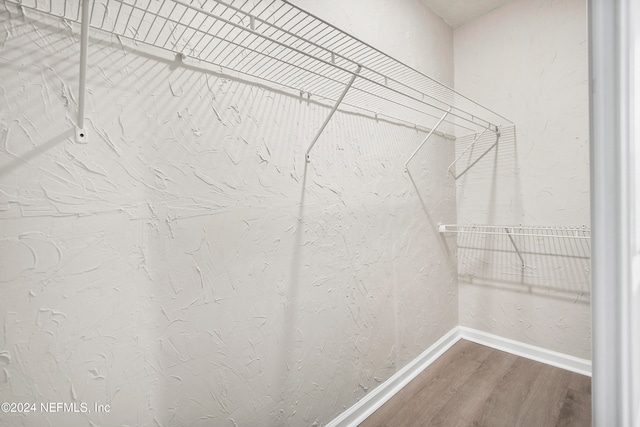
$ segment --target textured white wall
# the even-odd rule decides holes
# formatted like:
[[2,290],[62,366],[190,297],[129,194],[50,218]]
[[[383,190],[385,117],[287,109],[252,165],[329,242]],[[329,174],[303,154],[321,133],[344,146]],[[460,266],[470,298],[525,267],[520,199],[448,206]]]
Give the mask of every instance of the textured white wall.
[[[521,0],[512,2],[454,31],[455,88],[512,119],[517,129],[506,129],[497,145],[491,149],[495,139],[484,137],[459,167],[459,172],[487,151],[486,155],[457,180],[457,217],[461,224],[589,225],[588,77],[586,17],[586,2],[582,0]],[[588,265],[580,256],[588,255],[588,248],[583,243],[552,241],[530,241],[529,247],[519,248],[532,252],[524,255],[527,266],[524,279],[514,252],[509,260],[497,250],[478,251],[471,256],[488,262],[475,274],[488,280],[460,284],[460,324],[550,349],[586,358],[590,358],[590,322]],[[471,141],[459,139],[458,150]],[[555,253],[561,256],[544,257],[543,253]]]
[[[403,366],[457,324],[457,286],[451,258],[437,233],[437,222],[455,222],[455,189],[442,170],[453,155],[453,145],[436,137],[412,165],[415,186],[401,165],[425,134],[356,114],[338,112],[312,154],[312,162],[305,170],[304,151],[329,109],[288,94],[220,76],[193,63],[177,67],[170,55],[93,32],[90,49],[87,114],[89,143],[77,144],[72,137],[77,105],[78,27],[29,12],[24,16],[0,7],[0,275],[0,401],[109,404],[110,413],[2,415],[3,426],[102,425],[320,425],[329,421]],[[452,30],[417,1],[381,1],[326,4],[299,1],[314,12],[445,81],[452,81]]]

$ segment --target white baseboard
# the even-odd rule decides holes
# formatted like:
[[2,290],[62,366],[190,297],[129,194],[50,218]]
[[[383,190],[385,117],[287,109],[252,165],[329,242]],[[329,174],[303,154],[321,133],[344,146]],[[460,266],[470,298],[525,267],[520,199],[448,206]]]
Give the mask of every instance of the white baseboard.
[[450,331],[417,357],[406,365],[387,380],[378,386],[359,401],[333,420],[327,424],[327,427],[354,427],[362,422],[391,398],[439,357],[461,338],[457,327]]
[[538,347],[467,327],[457,326],[450,331],[417,357],[336,418],[327,424],[327,427],[355,427],[371,415],[459,340],[463,339],[543,363],[587,376],[591,376],[591,361]]
[[517,355],[529,359],[543,363],[587,376],[591,376],[592,368],[590,360],[583,359],[539,347],[506,338],[471,328],[460,326],[458,327],[461,338],[473,342]]

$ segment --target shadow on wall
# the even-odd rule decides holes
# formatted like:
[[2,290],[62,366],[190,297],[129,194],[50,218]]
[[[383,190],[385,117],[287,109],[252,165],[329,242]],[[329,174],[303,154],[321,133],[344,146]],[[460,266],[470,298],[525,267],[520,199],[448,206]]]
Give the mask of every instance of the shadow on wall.
[[[30,160],[36,158],[57,146],[61,143],[71,138],[75,135],[74,129],[69,129],[66,131],[61,133],[45,142],[33,147],[30,151],[20,154],[21,155],[10,153],[13,154],[13,159],[9,160],[4,164],[0,164],[0,178],[1,178],[14,170],[29,163]],[[4,139],[8,139],[7,134]],[[9,154],[9,150],[4,151]],[[11,128],[9,127],[8,134]]]
[[522,188],[519,168],[515,125],[502,128],[499,138],[492,132],[485,132],[474,142],[476,134],[461,136],[456,139],[456,162],[449,167],[448,172],[456,181],[457,190],[458,222],[464,224],[475,223],[488,224],[521,223],[523,213]]
[[[456,146],[466,145],[461,153],[457,154],[455,159],[449,166],[447,170],[456,180],[460,178],[464,175],[477,164],[497,146],[500,140],[501,135],[490,132],[485,137],[486,132],[476,134],[463,137],[458,139]],[[463,167],[459,167],[458,161],[462,159],[467,153],[469,153],[466,163]],[[465,141],[470,138],[472,141]],[[475,151],[479,152],[477,155]]]
[[[425,199],[409,167],[407,170],[407,174],[414,188],[423,211],[426,217],[432,233],[435,235],[438,233],[438,225],[442,220],[435,220],[431,212],[430,206],[433,207]],[[440,239],[441,249],[446,254],[446,258],[449,262],[449,267],[452,272],[456,271],[455,261],[456,259],[456,246],[451,247],[444,239]]]
[[[515,126],[505,126],[500,129],[500,135],[498,136],[493,132],[488,131],[481,134],[480,133],[461,136],[456,139],[456,158],[457,160],[450,170],[455,179],[465,178],[468,173],[473,169],[474,174],[479,174],[485,176],[489,176],[498,168],[514,168],[517,157],[516,132]],[[491,154],[494,158],[481,161]],[[499,149],[500,155],[492,152]]]
[[[414,189],[426,218],[431,234],[437,236],[435,240],[439,242],[441,252],[445,254],[451,274],[455,275],[456,267],[456,248],[449,245],[440,236],[438,230],[438,224],[442,223],[455,222],[455,181],[452,176],[447,173],[447,165],[441,159],[453,159],[455,145],[449,138],[434,134],[429,136],[423,147],[418,144],[418,151],[414,153],[415,157],[406,155],[407,160],[403,168],[405,173]],[[442,209],[449,204],[450,209]]]

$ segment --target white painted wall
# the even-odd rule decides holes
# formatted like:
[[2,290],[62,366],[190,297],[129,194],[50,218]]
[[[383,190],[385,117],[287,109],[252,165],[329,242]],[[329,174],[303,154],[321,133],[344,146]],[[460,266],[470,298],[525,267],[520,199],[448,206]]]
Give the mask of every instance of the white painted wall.
[[[520,0],[511,2],[455,30],[454,39],[456,89],[505,115],[516,124],[515,131],[506,128],[497,146],[491,148],[496,139],[483,138],[459,166],[458,172],[488,151],[469,171],[457,180],[457,217],[461,224],[507,224],[589,226],[588,74],[585,0]],[[589,264],[575,256],[588,255],[588,246],[531,240],[524,249],[532,253],[523,255],[527,266],[523,279],[516,254],[494,251],[498,246],[475,252],[469,259],[483,266],[474,272],[474,279],[460,282],[460,324],[578,357],[590,358]],[[540,256],[535,253],[555,252],[564,256],[550,257]],[[471,140],[459,139],[458,150]]]
[[[401,165],[425,135],[412,129],[342,112],[336,113],[305,171],[304,151],[329,108],[300,101],[296,96],[220,76],[196,64],[176,66],[171,55],[93,32],[90,49],[87,114],[89,143],[77,145],[72,137],[77,105],[78,27],[29,12],[25,18],[0,6],[0,288],[0,401],[104,404],[112,407],[109,413],[3,415],[3,426],[84,425],[320,425],[329,421],[457,325],[457,286],[452,261],[437,232],[437,222],[455,222],[455,186],[444,178],[446,165],[453,158],[453,146],[435,137],[412,165],[415,187]],[[453,81],[452,30],[418,1],[323,2],[300,0],[299,4],[447,83]]]

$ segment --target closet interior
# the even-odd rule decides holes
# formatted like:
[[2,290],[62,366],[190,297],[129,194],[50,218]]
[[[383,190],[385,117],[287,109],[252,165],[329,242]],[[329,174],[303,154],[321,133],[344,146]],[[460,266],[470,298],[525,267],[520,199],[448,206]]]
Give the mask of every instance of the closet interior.
[[[1,46],[4,105],[1,120],[4,138],[0,168],[4,253],[12,265],[1,274],[5,328],[0,354],[6,375],[1,397],[110,404],[110,413],[58,414],[69,426],[88,421],[169,425],[300,425],[349,424],[340,416],[415,363],[421,354],[460,327],[479,332],[475,340],[500,338],[560,355],[551,362],[585,374],[589,368],[590,234],[588,222],[588,169],[585,30],[580,28],[586,5],[578,1],[512,1],[454,29],[419,1],[331,2],[272,0],[5,0],[2,9],[5,33]],[[38,413],[38,423],[54,416]]]

